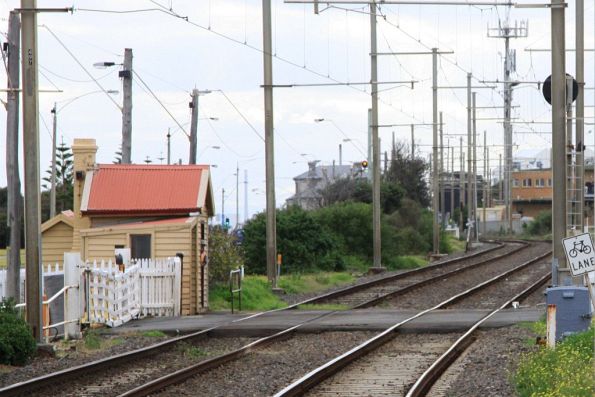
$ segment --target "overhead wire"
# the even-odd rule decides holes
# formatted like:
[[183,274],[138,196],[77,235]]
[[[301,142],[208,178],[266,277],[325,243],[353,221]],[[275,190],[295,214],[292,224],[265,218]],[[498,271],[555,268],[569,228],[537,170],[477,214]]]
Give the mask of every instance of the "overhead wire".
[[44,27],[58,42],[83,70],[93,81],[105,94],[120,111],[122,111],[122,107],[111,97],[107,91],[99,82],[83,65],[58,36],[46,25],[41,25],[41,27]]
[[[86,80],[82,80],[70,78],[59,74],[40,64],[39,67],[45,71],[46,72],[58,78],[68,81],[78,83],[89,83],[94,81],[92,79]],[[110,70],[109,72],[104,75],[97,78],[95,79],[97,80],[101,80],[109,76],[114,73],[114,70]]]
[[186,136],[190,137],[190,136],[177,119],[173,115],[165,105],[145,82],[139,74],[134,70],[132,70],[133,73],[147,89],[151,95],[160,105],[170,117],[186,135]]

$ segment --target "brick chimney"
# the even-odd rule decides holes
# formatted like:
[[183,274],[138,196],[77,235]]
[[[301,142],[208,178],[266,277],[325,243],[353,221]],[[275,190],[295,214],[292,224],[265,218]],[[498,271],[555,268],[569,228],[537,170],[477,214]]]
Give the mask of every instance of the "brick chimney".
[[74,225],[73,236],[73,251],[77,252],[81,251],[80,229],[91,228],[91,221],[87,216],[83,216],[80,209],[87,172],[95,167],[97,147],[95,139],[75,139],[72,146],[73,158],[73,171],[74,175],[73,198]]

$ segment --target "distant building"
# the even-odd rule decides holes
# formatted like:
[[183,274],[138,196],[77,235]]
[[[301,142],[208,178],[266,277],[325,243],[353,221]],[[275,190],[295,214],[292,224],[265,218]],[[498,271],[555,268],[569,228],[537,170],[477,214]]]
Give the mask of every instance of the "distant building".
[[308,162],[309,170],[293,178],[295,182],[295,194],[286,200],[286,205],[289,206],[297,205],[306,210],[316,209],[320,208],[322,199],[321,190],[339,179],[344,178],[361,175],[362,171],[358,162],[355,166],[349,165],[317,165],[317,161]]
[[[552,179],[552,171],[550,167],[549,169],[537,169],[514,171],[512,174],[512,186],[511,190],[512,202],[512,209],[513,213],[520,213],[522,216],[535,217],[542,211],[551,211],[552,207],[553,186]],[[593,199],[594,195],[593,174],[593,165],[586,165],[585,170],[584,182],[585,202],[585,216],[592,217],[593,211]]]

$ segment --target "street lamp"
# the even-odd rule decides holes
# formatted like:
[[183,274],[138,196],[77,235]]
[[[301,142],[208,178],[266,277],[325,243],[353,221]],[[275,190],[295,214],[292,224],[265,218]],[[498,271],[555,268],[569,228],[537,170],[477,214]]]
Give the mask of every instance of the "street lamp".
[[201,152],[198,157],[200,158],[208,149],[212,149],[217,150],[221,149],[221,147],[217,145],[212,145],[204,148]]
[[363,158],[367,158],[367,157],[363,152],[358,145],[355,144],[354,140],[351,139],[332,119],[322,118],[315,118],[314,121],[315,123],[328,122],[332,124],[334,128],[336,128],[344,137],[344,142],[351,142],[351,143],[360,153],[363,157]]
[[132,77],[133,73],[132,64],[132,49],[128,48],[125,48],[124,55],[124,62],[121,64],[109,61],[98,62],[94,63],[94,67],[99,68],[106,68],[118,65],[122,65],[122,70],[119,71],[119,77],[122,78],[123,102],[121,109],[122,115],[122,164],[131,164],[131,157],[132,111]]
[[117,94],[120,92],[116,90],[109,90],[105,91],[101,90],[95,90],[61,102],[67,102],[58,109],[57,106],[58,101],[54,103],[54,107],[50,110],[53,116],[52,146],[52,154],[51,177],[50,202],[50,218],[54,217],[56,213],[56,159],[57,152],[56,148],[57,132],[57,114],[67,106],[79,99],[96,93],[105,92],[109,94]]

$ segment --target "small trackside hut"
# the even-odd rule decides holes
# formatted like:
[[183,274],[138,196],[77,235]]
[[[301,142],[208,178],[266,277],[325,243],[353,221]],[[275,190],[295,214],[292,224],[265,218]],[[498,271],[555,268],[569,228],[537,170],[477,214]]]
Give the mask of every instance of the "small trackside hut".
[[[114,249],[129,248],[132,259],[155,259],[180,256],[182,260],[180,306],[182,315],[201,313],[208,309],[208,261],[201,258],[201,252],[208,259],[208,220],[215,213],[209,165],[147,165],[125,164],[95,164],[97,147],[94,139],[75,139],[72,147],[74,158],[74,203],[72,222],[72,236],[71,251],[80,252],[83,260],[93,260],[97,258],[114,258]],[[43,247],[50,246],[44,241]]]

